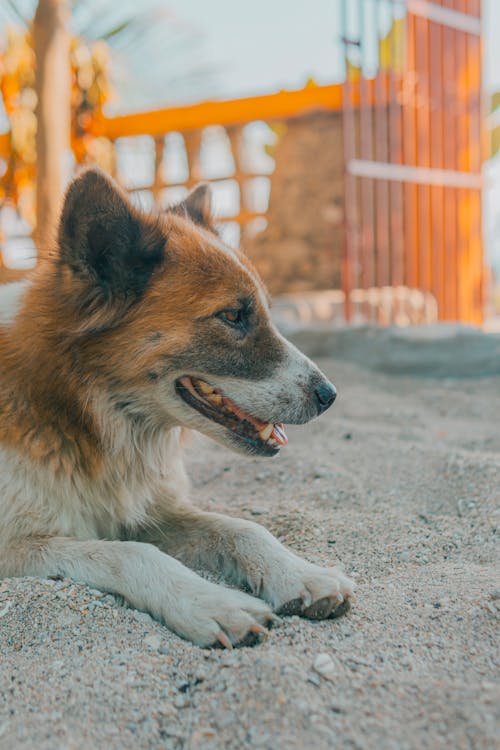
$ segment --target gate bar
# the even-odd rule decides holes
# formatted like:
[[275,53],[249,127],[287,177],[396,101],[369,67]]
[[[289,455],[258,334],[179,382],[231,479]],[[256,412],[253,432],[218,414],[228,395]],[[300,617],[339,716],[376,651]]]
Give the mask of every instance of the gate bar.
[[347,170],[353,176],[385,180],[392,180],[405,183],[472,189],[481,189],[483,185],[483,176],[479,173],[424,167],[420,167],[359,159],[350,159],[347,164]]

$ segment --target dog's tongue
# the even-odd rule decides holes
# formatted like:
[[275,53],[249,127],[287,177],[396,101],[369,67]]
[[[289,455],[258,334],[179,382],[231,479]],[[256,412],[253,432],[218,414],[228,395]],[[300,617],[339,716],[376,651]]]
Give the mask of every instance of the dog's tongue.
[[271,436],[277,443],[284,446],[288,443],[288,439],[285,433],[284,428],[284,423],[275,423]]

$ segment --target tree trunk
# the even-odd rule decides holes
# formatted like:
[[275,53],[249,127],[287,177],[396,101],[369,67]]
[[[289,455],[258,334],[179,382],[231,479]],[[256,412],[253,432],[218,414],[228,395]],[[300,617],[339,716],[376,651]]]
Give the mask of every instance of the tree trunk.
[[39,254],[43,255],[47,250],[54,235],[60,208],[60,203],[70,162],[70,122],[71,92],[69,35],[67,29],[67,23],[69,15],[66,0],[39,0],[34,20],[34,44],[36,59],[37,121],[37,179],[36,183],[37,205],[37,224],[35,236]]

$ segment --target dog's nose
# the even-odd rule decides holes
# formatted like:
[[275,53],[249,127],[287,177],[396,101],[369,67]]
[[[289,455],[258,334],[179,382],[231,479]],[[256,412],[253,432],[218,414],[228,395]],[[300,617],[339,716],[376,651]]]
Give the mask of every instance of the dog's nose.
[[315,395],[317,400],[318,414],[321,414],[331,406],[335,400],[337,392],[333,384],[327,381],[325,381],[315,389]]

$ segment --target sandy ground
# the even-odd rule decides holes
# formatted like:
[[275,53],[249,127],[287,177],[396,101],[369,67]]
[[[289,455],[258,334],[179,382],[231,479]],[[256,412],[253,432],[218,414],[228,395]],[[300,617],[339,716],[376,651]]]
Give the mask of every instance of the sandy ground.
[[[158,748],[215,750],[219,748],[383,748],[494,748],[497,736],[500,700],[497,644],[500,582],[495,562],[500,486],[500,378],[483,380],[432,380],[374,374],[326,359],[320,363],[338,384],[340,397],[334,408],[317,423],[289,430],[290,443],[277,460],[247,460],[207,442],[195,443],[190,452],[195,494],[204,508],[223,510],[262,522],[296,551],[321,564],[339,558],[359,582],[352,613],[337,620],[310,622],[294,617],[284,620],[263,645],[231,651],[204,651],[182,641],[146,615],[124,607],[113,597],[67,581],[8,580],[0,583],[0,750],[34,748],[38,750]],[[330,681],[316,672],[313,664],[324,653],[333,663]]]

